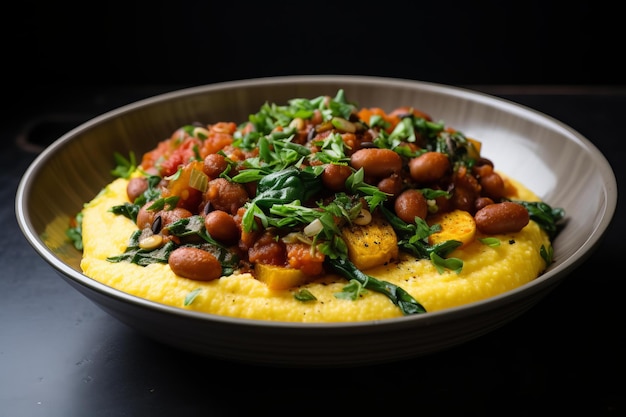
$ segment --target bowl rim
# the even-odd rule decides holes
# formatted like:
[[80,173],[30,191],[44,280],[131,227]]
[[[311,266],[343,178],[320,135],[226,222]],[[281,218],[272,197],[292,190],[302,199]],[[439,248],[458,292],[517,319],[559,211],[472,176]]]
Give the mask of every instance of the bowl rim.
[[[586,260],[599,244],[614,216],[617,204],[617,180],[608,160],[592,142],[571,127],[548,115],[518,103],[468,88],[425,81],[374,76],[350,75],[305,75],[275,76],[229,81],[183,88],[149,97],[118,107],[93,118],[70,130],[44,149],[31,163],[24,173],[18,185],[15,201],[15,213],[19,227],[30,245],[53,269],[72,284],[146,309],[190,319],[222,323],[229,325],[313,330],[346,329],[363,329],[375,326],[414,326],[416,322],[429,326],[438,323],[467,317],[468,313],[476,314],[495,309],[504,304],[524,298],[530,293],[535,294],[557,284],[570,272]],[[51,252],[35,231],[27,209],[32,184],[28,181],[37,175],[47,161],[53,157],[56,151],[78,134],[106,121],[133,110],[186,96],[206,94],[229,89],[300,83],[321,84],[330,82],[382,84],[418,88],[430,92],[449,95],[491,106],[496,104],[507,112],[531,118],[535,121],[560,129],[586,149],[599,163],[599,171],[607,191],[602,202],[603,216],[593,232],[572,256],[527,284],[486,299],[426,314],[399,317],[391,319],[344,322],[310,323],[238,318],[194,311],[166,305],[129,294],[101,283],[71,268]]]

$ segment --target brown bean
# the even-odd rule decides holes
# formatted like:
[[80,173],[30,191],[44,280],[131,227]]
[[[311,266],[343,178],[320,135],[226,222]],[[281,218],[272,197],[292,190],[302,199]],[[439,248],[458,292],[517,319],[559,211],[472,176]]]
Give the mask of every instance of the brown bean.
[[472,168],[472,173],[477,177],[485,176],[489,175],[494,172],[493,171],[493,166],[488,164],[485,164],[481,165],[474,165]]
[[224,211],[220,210],[215,210],[208,213],[205,217],[205,226],[206,230],[211,237],[220,242],[227,244],[231,244],[236,243],[239,239],[240,234],[238,226],[233,217]]
[[451,166],[449,159],[445,154],[438,152],[425,152],[419,156],[411,159],[409,163],[409,167],[411,178],[415,181],[422,183],[428,183],[436,181],[442,178],[445,174],[449,172]]
[[480,197],[475,200],[474,205],[474,212],[476,212],[486,206],[492,204],[494,204],[494,202],[491,198],[487,197]]
[[185,208],[180,207],[176,207],[171,210],[167,210],[167,209],[159,211],[158,213],[161,217],[161,221],[162,229],[173,223],[184,218],[192,217],[193,213]]
[[341,136],[345,146],[349,149],[356,150],[359,148],[359,141],[354,133],[342,133]]
[[204,281],[208,281],[216,279],[220,277],[222,273],[222,268],[220,262],[213,254],[201,249],[193,247],[180,247],[171,252],[168,263],[172,271],[178,276],[195,280]]
[[402,178],[397,174],[392,174],[391,176],[384,178],[378,182],[377,187],[382,192],[389,194],[393,196],[398,195],[402,190]]
[[393,174],[401,172],[402,164],[402,159],[397,153],[390,149],[366,148],[357,151],[351,155],[350,165],[357,170],[363,168],[366,177],[382,178],[387,177]]
[[493,172],[485,176],[482,176],[478,179],[482,189],[481,194],[494,200],[498,200],[505,196],[505,186],[504,182],[502,178],[498,173]]
[[450,204],[453,208],[474,213],[475,201],[477,197],[476,193],[472,190],[465,187],[456,187],[454,191],[450,200]]
[[326,165],[323,172],[321,176],[322,181],[325,187],[332,191],[340,191],[345,190],[345,182],[348,177],[352,174],[352,170],[349,166],[345,165],[331,164]]
[[223,172],[228,168],[228,162],[224,156],[220,154],[208,154],[204,160],[203,171],[210,179],[214,179],[218,177]]
[[445,196],[440,196],[435,198],[435,204],[437,208],[437,212],[447,212],[452,210],[453,209],[453,205],[450,198],[448,198]]
[[152,224],[156,216],[156,211],[146,209],[155,203],[151,201],[145,204],[139,209],[136,220],[136,223],[139,229],[143,229],[147,227],[151,227]]
[[474,217],[478,230],[486,234],[501,234],[518,232],[528,224],[530,219],[528,211],[523,205],[513,202],[502,202],[488,205],[477,211]]
[[148,182],[147,178],[143,177],[135,177],[130,179],[127,185],[127,195],[130,202],[133,202],[145,192],[148,188]]
[[428,213],[428,207],[427,200],[419,190],[413,189],[409,189],[402,192],[396,199],[394,203],[394,209],[397,216],[405,222],[411,224],[415,223],[415,217],[419,217],[425,219]]
[[210,181],[209,182],[208,188],[204,195],[205,201],[210,201],[211,205],[217,209],[222,210],[234,215],[240,207],[241,207],[248,201],[249,197],[248,193],[244,185],[230,181],[224,178],[217,178]]

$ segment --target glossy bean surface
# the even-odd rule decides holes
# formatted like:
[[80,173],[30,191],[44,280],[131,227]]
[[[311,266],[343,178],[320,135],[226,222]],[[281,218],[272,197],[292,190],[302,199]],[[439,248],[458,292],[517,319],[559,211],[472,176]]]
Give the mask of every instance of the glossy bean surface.
[[423,194],[418,190],[412,189],[408,189],[401,193],[396,199],[394,203],[394,208],[397,216],[405,222],[412,225],[415,221],[415,217],[423,218],[424,220],[428,213],[428,206],[427,201]]
[[352,154],[350,160],[351,166],[357,170],[363,168],[365,175],[369,177],[380,178],[388,177],[393,174],[401,171],[402,165],[402,158],[394,151],[389,149],[369,148],[361,149]]
[[478,210],[474,216],[477,228],[483,233],[488,234],[496,234],[513,233],[518,232],[528,224],[530,219],[528,211],[525,207],[518,203],[512,202],[503,202],[488,205]]
[[411,178],[415,181],[422,183],[427,183],[434,182],[440,179],[449,172],[451,166],[447,155],[439,152],[426,152],[419,156],[411,159],[409,163],[409,167]]
[[136,177],[130,179],[127,186],[127,195],[130,202],[133,202],[145,192],[148,188],[148,182],[147,178],[143,177]]
[[222,268],[218,259],[212,254],[204,250],[192,247],[183,247],[178,248],[171,252],[168,261],[169,266],[176,275],[186,278],[202,281],[208,281],[216,279],[220,277],[222,273]]
[[205,227],[210,236],[216,240],[223,243],[230,244],[237,242],[240,235],[239,229],[236,222],[233,217],[224,211],[220,210],[216,210],[208,213],[205,217]]
[[332,164],[328,164],[324,169],[321,177],[323,183],[325,187],[333,191],[340,191],[345,189],[345,182],[352,173],[352,171],[350,167],[346,165]]

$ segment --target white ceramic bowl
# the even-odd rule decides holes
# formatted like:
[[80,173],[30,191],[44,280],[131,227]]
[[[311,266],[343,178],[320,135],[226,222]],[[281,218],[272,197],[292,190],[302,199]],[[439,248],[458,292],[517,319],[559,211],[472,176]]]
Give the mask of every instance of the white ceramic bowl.
[[[25,173],[17,191],[16,212],[18,223],[33,248],[71,285],[117,319],[158,341],[187,350],[229,360],[276,366],[352,366],[401,360],[441,350],[473,339],[503,325],[532,307],[590,255],[607,229],[616,208],[617,188],[614,174],[606,159],[591,142],[569,127],[541,113],[505,100],[465,89],[423,82],[363,76],[293,76],[236,81],[191,88],[160,95],[116,109],[91,120],[64,135],[42,152]],[[283,103],[294,97],[312,98],[323,94],[334,95],[340,88],[345,90],[347,97],[362,106],[374,106],[391,109],[401,105],[410,105],[428,112],[436,119],[482,141],[485,155],[506,173],[521,181],[552,206],[566,209],[567,223],[554,242],[554,262],[541,277],[512,291],[486,300],[447,310],[389,320],[352,323],[309,324],[248,320],[197,313],[148,301],[98,283],[82,274],[79,265],[81,255],[65,239],[65,230],[69,218],[111,181],[112,156],[116,151],[126,156],[131,150],[140,155],[182,125],[197,121],[208,123],[224,120],[245,120],[265,102]]]

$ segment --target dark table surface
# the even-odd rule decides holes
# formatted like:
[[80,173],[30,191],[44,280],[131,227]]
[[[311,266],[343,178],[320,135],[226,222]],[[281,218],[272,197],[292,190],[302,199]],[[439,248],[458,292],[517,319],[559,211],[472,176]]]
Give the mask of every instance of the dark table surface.
[[[543,413],[582,412],[594,417],[626,415],[625,318],[622,258],[626,232],[623,202],[619,200],[614,219],[600,246],[587,261],[533,308],[503,327],[474,340],[442,352],[390,364],[344,369],[277,369],[225,362],[173,349],[149,340],[105,313],[61,279],[30,247],[15,221],[14,199],[19,179],[41,148],[69,129],[101,113],[142,98],[179,88],[175,85],[78,91],[37,103],[0,126],[2,145],[0,183],[0,219],[4,235],[0,242],[0,417],[147,416],[288,414],[293,415],[319,415],[343,413],[375,415],[488,415],[528,416]],[[626,177],[625,133],[626,87],[541,86],[468,86],[530,107],[568,124],[595,144],[602,151],[614,169],[620,194]]]

